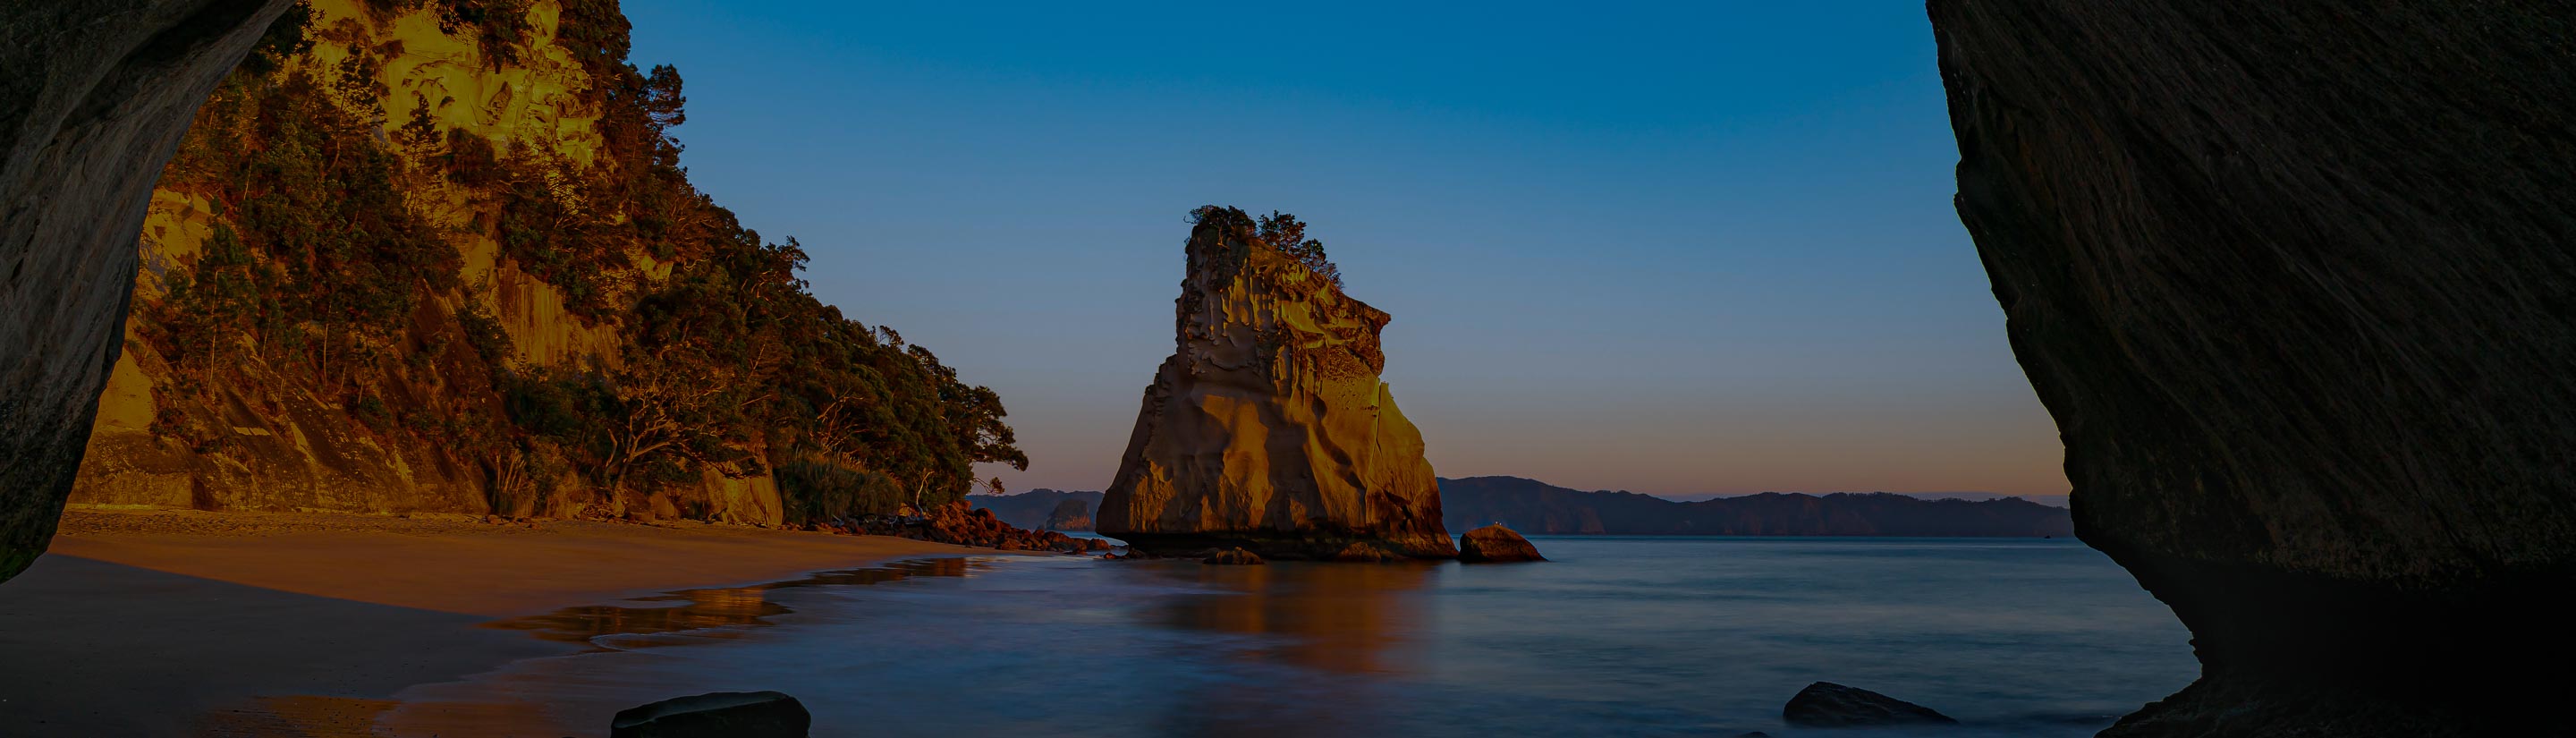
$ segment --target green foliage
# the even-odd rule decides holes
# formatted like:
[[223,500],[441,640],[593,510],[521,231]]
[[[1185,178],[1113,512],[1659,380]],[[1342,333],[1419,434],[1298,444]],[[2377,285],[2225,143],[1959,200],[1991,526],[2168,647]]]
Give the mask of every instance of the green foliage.
[[1307,225],[1291,214],[1275,211],[1268,215],[1255,218],[1237,208],[1212,205],[1205,205],[1191,211],[1188,221],[1197,224],[1213,221],[1230,230],[1249,230],[1262,243],[1305,266],[1338,289],[1344,284],[1337,266],[1328,258],[1322,241],[1305,236]]
[[[201,112],[161,186],[205,199],[221,217],[199,254],[168,271],[165,297],[145,307],[142,333],[201,390],[256,374],[347,401],[349,415],[380,434],[408,435],[483,468],[494,510],[522,510],[567,478],[600,492],[694,483],[709,471],[736,476],[776,472],[793,515],[806,519],[957,499],[971,487],[976,463],[1026,465],[994,391],[965,383],[926,348],[906,345],[891,328],[866,326],[815,300],[798,274],[808,257],[796,240],[770,244],[689,184],[671,128],[686,120],[680,73],[665,65],[642,71],[627,61],[627,28],[614,0],[565,0],[558,42],[593,78],[588,94],[567,104],[593,116],[603,144],[589,162],[573,161],[548,140],[518,139],[507,146],[439,124],[424,96],[403,121],[386,121],[379,49],[358,48],[328,69],[311,62],[301,24],[269,46],[267,64],[238,68]],[[506,328],[482,306],[486,284],[466,285],[454,239],[486,235],[518,271],[552,286],[583,321],[615,328],[623,345],[576,366],[519,366]],[[430,8],[446,33],[476,38],[488,64],[511,65],[529,57],[526,0],[367,0],[377,18]],[[442,228],[412,202],[466,202],[483,216]],[[437,394],[384,391],[395,374]],[[469,346],[483,371],[455,372],[464,363],[454,344]],[[668,274],[645,274],[637,253],[669,266]],[[452,328],[429,302],[457,305]]]

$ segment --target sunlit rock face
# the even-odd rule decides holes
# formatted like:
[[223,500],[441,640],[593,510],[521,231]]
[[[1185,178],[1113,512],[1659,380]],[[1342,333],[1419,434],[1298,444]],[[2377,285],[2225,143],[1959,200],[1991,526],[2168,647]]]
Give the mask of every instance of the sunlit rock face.
[[2556,601],[2576,583],[2576,208],[2576,16],[2549,2],[2317,4],[2190,0],[1936,0],[1929,4],[1960,150],[1958,207],[1987,267],[2018,358],[2062,431],[2079,535],[2126,567],[2193,630],[2205,677],[2104,734],[2122,736],[2522,735],[2557,704],[2492,659],[2551,665],[2576,650]]
[[1177,348],[1148,388],[1128,450],[1096,516],[1099,532],[1149,551],[1179,552],[1240,546],[1268,558],[1323,558],[1361,541],[1414,557],[1450,557],[1456,552],[1442,525],[1436,482],[1419,431],[1400,413],[1379,374],[1385,363],[1378,336],[1390,316],[1346,295],[1332,281],[1261,241],[1240,211],[1214,210],[1200,219],[1186,245],[1188,269],[1177,304]]
[[[70,502],[76,505],[197,509],[527,515],[568,514],[567,496],[497,493],[490,460],[433,444],[406,444],[367,430],[363,414],[341,394],[313,392],[295,367],[242,372],[197,397],[171,390],[181,383],[172,364],[140,335],[141,319],[126,326],[123,354],[115,360]],[[604,147],[597,81],[560,40],[582,32],[623,40],[624,29],[575,28],[558,0],[537,0],[515,9],[526,16],[525,36],[501,45],[442,20],[440,4],[371,3],[364,0],[307,0],[307,46],[282,63],[347,85],[349,69],[363,70],[353,104],[376,106],[385,141],[401,135],[406,125],[476,136],[580,165],[592,164]],[[354,380],[355,394],[382,397],[390,415],[438,419],[495,414],[499,397],[473,391],[463,378],[490,373],[465,350],[430,349],[469,344],[458,316],[470,306],[493,318],[509,341],[516,368],[565,370],[618,363],[623,339],[615,323],[577,316],[565,289],[538,278],[505,254],[494,227],[502,205],[468,187],[423,175],[403,180],[401,194],[411,209],[436,225],[457,254],[467,287],[441,293],[414,312],[392,352],[417,359],[411,367]],[[166,184],[150,193],[140,229],[142,269],[125,268],[138,314],[167,297],[170,271],[203,255],[221,227],[239,227],[222,205]],[[674,483],[648,495],[616,501],[632,515],[774,525],[783,521],[784,504],[774,479],[764,474],[729,476],[709,470],[695,483]],[[218,443],[183,443],[162,427],[184,424],[207,429]],[[667,277],[672,266],[641,252],[628,254],[641,274]],[[348,64],[363,52],[374,65]]]
[[136,235],[153,183],[204,96],[287,4],[286,0],[10,0],[0,4],[0,295],[0,580],[23,570],[48,544],[83,453],[100,390],[116,360],[136,263]]

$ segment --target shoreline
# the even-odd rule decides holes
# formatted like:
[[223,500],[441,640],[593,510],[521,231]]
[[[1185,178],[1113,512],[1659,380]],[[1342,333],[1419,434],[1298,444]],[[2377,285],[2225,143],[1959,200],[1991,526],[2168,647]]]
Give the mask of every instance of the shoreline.
[[375,718],[399,705],[393,695],[409,687],[463,678],[525,659],[578,653],[581,646],[491,625],[499,621],[686,590],[766,584],[905,560],[1011,553],[898,538],[784,531],[720,524],[648,525],[571,521],[494,525],[477,521],[320,513],[235,513],[77,509],[67,511],[52,551],[0,590],[0,724],[28,728],[31,735],[370,735]]

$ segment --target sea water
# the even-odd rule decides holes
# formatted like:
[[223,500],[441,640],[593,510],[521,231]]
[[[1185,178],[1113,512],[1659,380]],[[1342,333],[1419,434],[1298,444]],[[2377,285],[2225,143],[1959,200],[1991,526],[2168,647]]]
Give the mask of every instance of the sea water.
[[[615,710],[684,693],[773,689],[796,695],[814,714],[815,735],[1342,736],[1656,736],[1813,735],[2088,736],[2127,712],[2179,689],[2198,675],[2185,628],[2104,556],[2071,540],[1995,539],[1536,537],[1550,563],[1385,565],[1275,563],[1261,567],[1020,557],[930,560],[770,586],[704,590],[502,624],[589,645],[590,653],[520,662],[464,682],[413,688],[386,721],[408,735],[445,724],[490,726],[496,713],[535,736],[600,734]],[[1815,680],[1848,684],[1929,706],[1963,721],[1960,729],[1802,732],[1781,722],[1784,701]]]

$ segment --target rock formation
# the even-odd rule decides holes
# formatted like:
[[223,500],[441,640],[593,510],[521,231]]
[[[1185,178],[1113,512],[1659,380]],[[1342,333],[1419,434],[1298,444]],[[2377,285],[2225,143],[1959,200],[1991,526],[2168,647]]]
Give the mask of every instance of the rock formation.
[[1060,501],[1042,525],[1042,529],[1057,531],[1089,531],[1095,527],[1090,510],[1090,504],[1080,499],[1068,498]]
[[2557,602],[2576,576],[2576,272],[2576,16],[2554,2],[2243,3],[2230,0],[1934,0],[1929,5],[1960,151],[1958,207],[1991,277],[2016,355],[2062,432],[2078,534],[2128,569],[2192,629],[2204,676],[2184,691],[2126,718],[2104,736],[2503,735],[2557,716],[2551,680],[2524,681],[2490,659],[2552,665],[2574,652]]
[[1182,552],[1241,546],[1268,558],[1332,558],[1347,548],[1366,546],[1415,557],[1448,557],[1456,552],[1442,525],[1436,482],[1417,429],[1398,411],[1387,385],[1377,377],[1385,362],[1378,335],[1390,316],[1344,294],[1337,281],[1262,241],[1241,210],[1204,208],[1185,246],[1188,268],[1177,303],[1176,348],[1148,389],[1128,449],[1096,515],[1099,532],[1147,551]]
[[1841,728],[1917,725],[1939,725],[1956,724],[1956,720],[1929,708],[1868,690],[1827,682],[1814,682],[1795,695],[1784,705],[1783,716],[1788,723],[1804,727]]
[[289,3],[285,0],[11,0],[0,4],[0,580],[23,570],[48,544],[83,454],[101,388],[117,360],[137,256],[134,238],[157,176],[206,93]]
[[1494,563],[1542,561],[1546,560],[1526,538],[1501,525],[1489,525],[1468,531],[1459,540],[1459,560],[1466,563]]

